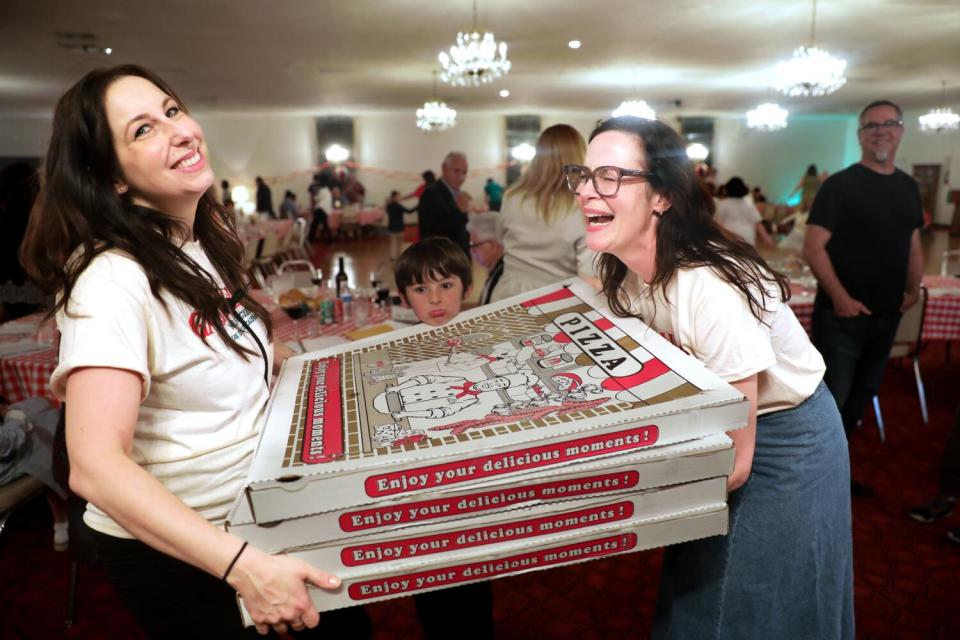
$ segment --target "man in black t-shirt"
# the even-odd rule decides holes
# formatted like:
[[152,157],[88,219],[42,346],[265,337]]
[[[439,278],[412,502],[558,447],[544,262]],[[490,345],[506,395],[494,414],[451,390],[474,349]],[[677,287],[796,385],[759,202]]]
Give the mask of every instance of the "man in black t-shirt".
[[[871,103],[860,113],[858,135],[862,153],[860,162],[831,176],[821,187],[811,209],[803,252],[819,282],[813,317],[813,338],[826,363],[825,382],[834,395],[848,435],[860,419],[866,406],[878,391],[901,314],[918,301],[923,261],[919,232],[924,220],[917,181],[894,166],[895,155],[903,134],[902,110],[894,103],[884,100]],[[869,488],[853,483],[854,495],[871,495]]]

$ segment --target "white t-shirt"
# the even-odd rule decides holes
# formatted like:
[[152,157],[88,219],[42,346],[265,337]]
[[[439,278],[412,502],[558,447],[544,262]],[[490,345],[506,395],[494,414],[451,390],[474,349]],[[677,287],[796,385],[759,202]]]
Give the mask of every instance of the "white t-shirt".
[[756,224],[763,219],[754,205],[745,198],[732,198],[728,197],[717,201],[715,217],[718,223],[726,229],[738,235],[751,245],[756,247]]
[[[58,311],[57,322],[62,335],[59,362],[51,380],[51,388],[63,400],[69,372],[79,367],[108,367],[133,371],[142,378],[141,404],[133,440],[132,459],[200,515],[217,524],[224,520],[243,483],[250,464],[269,395],[263,376],[265,364],[255,341],[235,318],[228,319],[228,333],[255,354],[246,361],[233,351],[210,329],[206,346],[191,327],[190,318],[194,310],[165,291],[161,291],[167,309],[151,293],[145,273],[136,261],[115,250],[98,255],[78,278],[68,305],[70,316]],[[94,504],[89,504],[84,519],[92,529],[120,537],[132,537]],[[272,365],[272,353],[263,323],[247,310],[236,307],[248,325],[255,331],[268,353],[267,371]],[[198,241],[185,244],[182,250],[216,279],[220,280]]]
[[[822,357],[812,344],[790,308],[775,295],[766,301],[765,324],[755,318],[744,295],[736,288],[720,279],[711,267],[679,269],[666,288],[667,303],[658,287],[653,297],[651,290],[638,276],[629,273],[623,285],[631,303],[630,309],[672,343],[703,362],[707,368],[727,382],[737,381],[758,373],[758,415],[794,407],[813,394],[823,377],[825,366]],[[768,285],[770,292],[777,295],[776,288]]]

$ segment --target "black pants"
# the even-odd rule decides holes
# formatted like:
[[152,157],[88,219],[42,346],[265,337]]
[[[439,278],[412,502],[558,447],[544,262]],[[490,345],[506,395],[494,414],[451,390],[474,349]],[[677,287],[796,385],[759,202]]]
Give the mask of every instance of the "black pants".
[[[105,571],[125,605],[149,637],[158,639],[177,638],[232,639],[261,638],[256,629],[243,627],[234,589],[224,582],[188,564],[166,555],[137,540],[116,538],[87,528]],[[488,581],[414,596],[417,612],[426,640],[449,638],[482,640],[492,638],[492,589]],[[356,606],[321,613],[319,627],[289,633],[296,638],[316,638],[352,640],[368,640],[372,635],[372,622],[363,606]]]
[[849,436],[873,397],[879,391],[900,318],[899,313],[887,314],[861,315],[847,318],[837,316],[829,309],[815,306],[813,314],[813,342],[824,358],[826,369],[824,380],[836,400],[846,432]]
[[322,227],[322,238],[326,241],[331,240],[331,232],[328,223],[328,214],[323,208],[316,208],[313,213],[314,213],[312,221],[309,229],[308,236],[309,241],[312,242],[316,240],[317,227]]

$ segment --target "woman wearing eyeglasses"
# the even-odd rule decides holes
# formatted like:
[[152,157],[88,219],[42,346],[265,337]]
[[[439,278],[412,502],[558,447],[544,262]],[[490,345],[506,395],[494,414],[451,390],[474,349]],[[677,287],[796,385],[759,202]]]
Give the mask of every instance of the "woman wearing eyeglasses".
[[593,261],[595,254],[586,247],[584,223],[577,213],[576,203],[564,185],[560,173],[565,164],[581,162],[585,151],[585,141],[577,130],[565,123],[546,128],[540,135],[536,145],[536,154],[517,183],[507,192],[501,208],[499,234],[504,250],[502,275],[491,295],[492,302],[578,275],[594,277]]
[[751,403],[748,425],[729,434],[736,444],[735,467],[728,480],[730,517],[729,534],[666,548],[654,638],[854,638],[848,451],[836,405],[823,383],[824,362],[785,303],[788,293],[786,277],[771,270],[752,247],[715,224],[713,201],[695,177],[681,137],[663,123],[623,116],[602,122],[592,133],[584,165],[566,166],[564,172],[585,217],[588,248],[602,254],[597,264],[603,293],[617,315],[638,317],[741,391]]

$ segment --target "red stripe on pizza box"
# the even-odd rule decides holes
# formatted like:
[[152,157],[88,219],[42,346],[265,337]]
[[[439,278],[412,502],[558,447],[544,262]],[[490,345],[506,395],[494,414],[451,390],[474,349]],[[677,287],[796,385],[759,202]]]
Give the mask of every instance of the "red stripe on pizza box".
[[519,540],[587,528],[628,519],[634,515],[634,503],[628,500],[606,505],[595,506],[578,510],[479,527],[471,527],[448,532],[346,547],[341,550],[341,561],[346,566],[357,566],[423,557],[430,555]]
[[491,578],[527,570],[628,552],[637,547],[638,537],[633,533],[624,533],[506,557],[494,560],[467,563],[430,570],[402,574],[358,582],[349,585],[348,592],[351,599],[358,601],[440,587],[447,587],[455,584]]
[[476,481],[486,478],[601,456],[653,445],[658,441],[659,429],[654,425],[646,425],[618,431],[472,458],[369,476],[363,484],[368,497],[382,497]]
[[346,533],[404,524],[427,522],[432,520],[491,511],[500,511],[506,508],[532,501],[564,499],[622,491],[638,486],[640,478],[639,472],[630,470],[616,473],[602,473],[588,476],[473,493],[446,498],[416,501],[405,504],[355,510],[344,513],[339,518],[339,528]]
[[574,295],[566,286],[560,289],[536,298],[524,301],[520,303],[522,307],[527,308],[552,302],[563,300],[574,297]]
[[340,363],[338,358],[324,358],[313,361],[308,387],[307,414],[301,459],[306,463],[313,464],[332,461],[343,456],[343,429],[340,378]]

